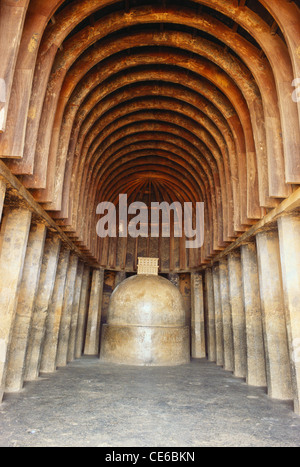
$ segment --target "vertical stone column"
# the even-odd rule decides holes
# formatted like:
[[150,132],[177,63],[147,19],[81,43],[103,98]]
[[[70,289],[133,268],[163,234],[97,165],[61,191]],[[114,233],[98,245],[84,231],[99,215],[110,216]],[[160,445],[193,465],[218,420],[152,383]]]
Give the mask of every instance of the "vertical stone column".
[[204,310],[203,278],[201,274],[197,273],[191,273],[191,278],[191,336],[192,358],[205,358],[206,356],[205,329]]
[[79,261],[77,271],[75,284],[75,288],[73,304],[71,324],[69,340],[68,352],[67,357],[67,361],[70,362],[74,361],[75,357],[75,344],[77,329],[79,313],[80,300],[81,296],[81,292],[83,276],[84,266],[83,262]]
[[3,179],[0,178],[0,224],[1,222],[3,209],[5,197],[6,191],[6,185]]
[[180,287],[180,278],[179,274],[174,273],[170,273],[169,275],[168,273],[168,280],[174,285],[178,288]]
[[233,336],[232,325],[231,308],[229,292],[229,279],[227,259],[220,260],[220,291],[223,325],[224,351],[224,369],[228,371],[234,371],[234,355]]
[[126,272],[124,271],[120,271],[122,272],[117,272],[115,279],[115,288],[126,279]]
[[252,386],[261,387],[267,386],[266,373],[266,367],[264,346],[263,331],[262,316],[260,295],[258,269],[256,246],[254,242],[247,244],[241,246],[241,251],[244,297],[244,303],[246,322],[247,354],[247,383]]
[[31,212],[26,209],[13,209],[6,213],[3,219],[1,227],[0,279],[0,402],[2,401],[6,378],[7,363],[9,347],[11,340],[18,299],[19,290],[21,281],[30,226],[31,220]]
[[80,359],[83,352],[85,331],[89,302],[89,297],[90,275],[90,266],[85,266],[84,268],[82,284],[80,301],[79,310],[77,332],[75,348],[75,358]]
[[64,294],[68,267],[70,254],[70,249],[62,247],[60,253],[52,298],[52,300],[48,310],[48,314],[46,324],[45,336],[41,359],[40,372],[45,373],[52,373],[56,371],[56,358],[60,325],[62,313]]
[[207,298],[208,318],[207,338],[208,360],[211,362],[216,362],[216,335],[215,320],[214,303],[214,299],[213,278],[212,271],[209,267],[205,272],[206,297]]
[[229,276],[229,284],[230,298],[232,317],[234,351],[234,376],[241,378],[246,378],[247,374],[247,352],[246,329],[246,322],[244,304],[244,299],[242,275],[241,254],[240,250],[238,249],[229,254],[228,258]]
[[219,268],[219,264],[213,266],[213,284],[214,294],[215,316],[216,342],[216,362],[218,366],[224,366],[224,352],[223,329],[222,313],[221,302],[220,291]]
[[275,399],[285,400],[289,400],[293,399],[291,376],[289,353],[283,295],[278,233],[277,231],[265,231],[256,235],[259,270],[260,291],[263,316],[264,334],[268,388],[269,396]]
[[300,414],[300,303],[299,299],[300,289],[300,215],[291,215],[280,218],[278,222],[282,272],[284,297],[288,334],[291,361],[292,381],[294,404],[295,413]]
[[179,275],[179,289],[183,298],[184,305],[186,313],[186,325],[190,327],[191,319],[191,274],[189,273],[183,273]]
[[44,224],[32,224],[30,231],[19,294],[16,314],[14,323],[8,361],[5,392],[17,392],[22,389],[24,376],[26,351],[34,304],[37,293],[42,262],[46,235],[47,230]]
[[46,239],[43,259],[38,289],[33,311],[26,358],[24,381],[32,381],[38,378],[39,374],[40,362],[42,351],[42,346],[45,333],[45,326],[47,315],[53,292],[61,241],[57,236],[51,236]]
[[84,354],[90,356],[99,355],[100,341],[101,310],[103,293],[104,271],[94,269],[93,274],[89,307],[87,328]]
[[67,357],[69,341],[71,322],[72,318],[73,302],[75,290],[75,285],[78,262],[78,258],[76,254],[71,253],[68,269],[65,288],[62,313],[59,333],[57,353],[56,364],[57,367],[63,367],[67,365]]

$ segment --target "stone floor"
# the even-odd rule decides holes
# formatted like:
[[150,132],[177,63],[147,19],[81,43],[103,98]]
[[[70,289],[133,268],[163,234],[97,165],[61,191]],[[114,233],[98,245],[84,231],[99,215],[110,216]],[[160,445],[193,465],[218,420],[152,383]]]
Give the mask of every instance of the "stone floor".
[[290,403],[274,401],[268,398],[263,389],[252,388],[215,365],[204,361],[193,361],[190,365],[174,368],[145,368],[123,367],[102,364],[96,359],[84,358],[51,375],[44,376],[35,382],[27,384],[21,393],[7,396],[0,408],[0,447],[27,447],[168,447],[208,447],[251,446],[300,447],[300,418],[294,414]]

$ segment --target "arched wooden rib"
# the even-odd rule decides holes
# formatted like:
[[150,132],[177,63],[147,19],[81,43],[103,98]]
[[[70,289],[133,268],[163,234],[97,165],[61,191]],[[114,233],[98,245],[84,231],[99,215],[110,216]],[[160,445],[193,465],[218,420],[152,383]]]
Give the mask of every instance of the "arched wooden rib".
[[[102,101],[100,107],[99,105],[99,109],[101,109],[101,114],[103,114],[110,108],[112,104],[108,103],[106,103]],[[167,92],[169,96],[170,94],[171,96],[171,91],[167,89],[165,85],[161,92],[163,94]],[[164,76],[164,73],[161,71],[159,74],[156,70],[156,76]],[[81,154],[81,146],[78,146],[77,150],[77,154]],[[120,102],[121,97],[117,96],[116,98],[116,102]],[[132,97],[131,89],[128,93],[129,97]],[[201,83],[202,89],[205,84],[206,83]],[[186,93],[186,91],[185,90],[181,90],[181,94],[182,92]],[[135,77],[133,77],[133,82],[135,82]],[[99,114],[96,114],[95,120],[98,116]],[[180,75],[178,78],[179,78],[185,75]],[[200,89],[200,87],[198,84],[198,89]],[[155,86],[155,91],[157,88],[157,86]],[[235,133],[237,131],[236,127],[235,129]],[[173,92],[175,91],[176,93],[176,87]],[[92,109],[92,106],[88,107]],[[88,113],[88,110],[85,112]],[[242,148],[239,145],[240,149]],[[145,76],[147,73],[146,71]],[[149,76],[149,71],[148,74]]]
[[[215,217],[215,225],[217,226],[220,221],[219,219],[219,222],[217,216],[215,216]],[[99,185],[98,188],[96,184],[96,192],[99,191],[100,187],[100,179],[99,181]],[[222,205],[219,204],[220,209],[219,210],[219,216],[220,214],[222,209]],[[91,201],[95,195],[95,193],[91,193]],[[125,147],[124,152],[127,150]],[[165,135],[167,139],[167,137],[169,135]],[[220,217],[221,220],[222,216],[222,214]],[[120,155],[122,156],[123,154],[121,153]],[[212,193],[211,192],[208,192],[208,193]],[[213,196],[212,194],[210,195]],[[217,184],[216,186],[218,186]],[[177,150],[178,152],[178,149]],[[213,193],[213,190],[212,192]]]
[[[268,32],[268,26],[261,20],[258,21],[258,16],[246,8],[237,8],[234,2],[227,2],[225,6],[223,1],[208,2],[202,1],[198,3],[204,4],[221,11],[236,20],[240,24],[247,29],[250,33],[254,35],[255,39],[260,42],[263,32],[265,36]],[[283,44],[278,42],[280,38],[268,37],[266,41],[266,48],[268,48],[268,52],[271,56],[275,54],[275,50],[283,55]],[[82,2],[82,5],[78,5],[78,8],[76,12],[79,21],[86,15],[95,10],[97,7],[93,1],[93,5],[87,6],[86,2]],[[56,29],[60,29],[60,32],[65,31],[69,33],[71,21],[68,22],[68,28],[65,23],[64,25],[59,21],[59,25]],[[69,8],[69,20],[75,12],[73,6]],[[68,15],[65,9],[61,19],[68,17]],[[292,5],[287,5],[284,9],[291,11]],[[104,5],[105,1],[100,4],[98,2],[98,7]],[[54,32],[52,36],[53,38],[58,35]],[[57,41],[63,40],[62,35]],[[277,47],[274,46],[276,41],[277,41]],[[276,63],[276,68],[282,68],[277,66],[277,62]],[[284,68],[286,73],[286,67],[282,67]],[[83,16],[79,17],[81,13]],[[278,56],[277,54],[276,59],[277,60]]]
[[[250,169],[252,167],[255,165],[255,161],[253,165],[253,163],[251,160],[251,158],[255,152],[254,146],[248,151],[247,155],[248,153],[249,165],[248,163]],[[39,159],[41,167],[44,166],[46,162],[40,157]],[[46,132],[43,132],[43,135],[46,135]],[[253,194],[253,187],[250,188],[252,188],[251,191]],[[252,118],[254,118],[254,115],[252,115]],[[257,214],[255,215],[258,215],[258,211],[257,209]],[[47,139],[47,136],[44,137]],[[44,127],[44,125],[41,126]],[[250,178],[253,179],[253,177]],[[51,123],[50,126],[51,128]],[[48,137],[49,139],[49,134]],[[25,181],[26,183],[26,178]],[[251,215],[250,217],[252,217]],[[52,96],[52,93],[51,94]],[[35,182],[34,183],[35,185]]]
[[[43,36],[44,30],[57,8],[63,3],[63,0],[50,0],[46,2],[43,0],[31,0],[27,2],[28,6],[17,58],[10,97],[7,98],[7,118],[5,132],[0,137],[0,155],[3,157],[22,157],[24,149],[26,126],[28,112],[35,66],[40,43]],[[0,28],[5,34],[5,41],[0,40],[0,48],[3,47],[3,52],[0,51],[0,56],[5,57],[7,50],[6,41],[10,42],[6,29],[7,23],[7,19],[1,14],[4,26]],[[18,30],[18,26],[14,23],[13,32],[15,35]],[[9,65],[13,72],[11,65],[12,61],[10,58]],[[13,44],[17,47],[17,41]]]
[[[80,155],[80,150],[79,153]],[[79,171],[79,173],[80,173],[80,172]]]
[[[101,89],[99,90],[100,96],[98,93],[95,97],[93,101],[95,100],[95,104],[99,99],[102,92],[102,96],[104,92],[105,95],[107,90],[106,88],[105,91],[101,91]],[[105,106],[102,101],[100,105],[98,105],[99,109],[101,109],[101,113],[105,111]],[[79,138],[79,144],[77,148],[78,155],[81,151],[80,148],[82,143],[80,137]],[[250,129],[251,127],[249,120],[248,121],[246,116],[246,120],[244,124],[246,126],[247,124],[247,129]],[[97,107],[96,105],[95,109],[92,114],[89,115],[89,119],[91,120],[91,115],[95,114],[95,115],[99,116],[97,114]],[[92,102],[89,103],[85,105],[88,105],[88,109],[92,109],[93,108],[93,104]],[[92,121],[90,124],[88,120],[85,124],[86,127],[88,127],[92,125],[93,124]],[[116,103],[118,103],[120,102],[120,98],[115,96],[114,95]],[[137,80],[137,76],[135,76],[132,78],[132,82],[136,82]],[[253,140],[248,130],[248,137],[249,135],[251,140],[250,141],[249,143],[250,145]],[[80,114],[82,115],[87,114],[89,113],[89,110],[87,110]],[[240,100],[242,99],[241,95],[237,95],[236,97],[237,101],[238,99]],[[117,87],[118,89],[118,84],[116,84],[113,88],[113,90]],[[243,153],[244,155],[243,151],[240,155],[240,157],[243,157]],[[245,182],[244,186],[246,186],[248,184]],[[132,96],[131,91],[130,93],[130,97],[132,97]],[[109,108],[109,106],[107,103],[107,108]],[[242,174],[240,174],[242,181]],[[110,104],[110,106],[112,105],[114,104]]]
[[0,77],[1,81],[0,84],[1,88],[0,91],[1,95],[0,104],[0,133],[4,132],[6,128],[6,123],[10,98],[17,59],[19,47],[22,35],[23,27],[29,2],[29,0],[17,0],[13,2],[9,0],[2,0],[0,6]]
[[[277,125],[277,131],[280,126],[280,118],[277,103],[276,91],[274,81],[271,70],[267,66],[266,62],[259,57],[259,52],[245,40],[240,41],[235,39],[235,51],[241,51],[241,42],[244,47],[245,52],[241,54],[243,59],[252,67],[254,72],[257,69],[260,76],[259,82],[264,89],[263,98],[264,102],[267,97],[269,110],[265,116],[267,123],[270,119],[270,115],[272,115],[272,124],[266,123],[267,133],[267,141],[270,167],[272,171],[273,175],[270,179],[270,189],[271,195],[274,193],[279,196],[278,184],[274,175],[275,171],[272,168],[272,163],[278,159],[275,155],[280,152],[283,161],[282,146],[273,146],[280,140],[273,139],[271,131],[276,129],[273,125]],[[70,79],[66,78],[67,83],[64,87],[65,90],[63,99],[66,102],[69,95],[76,83],[74,83],[74,73],[76,77],[76,68],[80,68],[80,76],[92,66],[95,60],[100,60],[101,56],[105,55],[105,43],[101,44],[100,51],[94,49],[85,55],[81,60],[81,70],[79,64],[70,74]],[[194,39],[187,34],[171,32],[166,32],[163,34],[157,34],[156,43],[162,45],[172,45],[180,43],[180,48],[189,50],[196,53],[199,51],[199,46]],[[155,43],[151,37],[145,37],[140,33],[137,39],[138,45]],[[113,42],[113,46],[117,48],[118,40],[126,47],[134,45],[133,37],[130,37],[130,43],[126,45],[126,35],[122,40],[118,39]],[[229,29],[229,34],[226,30],[225,40],[228,35],[227,43],[232,45],[233,39],[230,37],[233,33]],[[111,69],[117,72],[115,63],[106,63],[106,68]],[[105,68],[101,67],[98,72],[105,76]],[[173,34],[173,40],[167,42],[168,34]],[[110,43],[106,46],[111,48],[111,54],[115,50]],[[124,61],[118,59],[118,64],[123,65]],[[280,174],[280,181],[281,179],[282,170],[280,169],[276,172]],[[262,147],[261,139],[258,145],[262,152]],[[257,61],[256,68],[252,65]],[[264,173],[265,171],[259,170],[259,173]],[[219,36],[224,38],[224,34]],[[203,44],[207,49],[207,44]],[[274,183],[277,183],[276,189],[275,187]],[[217,53],[211,52],[217,56]],[[247,48],[244,43],[248,44]],[[174,63],[178,63],[177,59]],[[148,59],[145,56],[145,61]],[[234,59],[231,57],[231,61]],[[61,118],[57,120],[61,121]]]

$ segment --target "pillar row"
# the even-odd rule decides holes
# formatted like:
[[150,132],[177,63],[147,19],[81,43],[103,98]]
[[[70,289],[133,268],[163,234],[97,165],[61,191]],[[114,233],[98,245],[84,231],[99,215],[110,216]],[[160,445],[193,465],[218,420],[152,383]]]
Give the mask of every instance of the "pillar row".
[[7,364],[15,316],[17,308],[19,291],[21,282],[29,233],[32,215],[30,211],[26,209],[11,209],[5,213],[1,226],[1,234],[0,243],[1,247],[0,256],[0,314],[1,318],[0,323],[0,403],[2,400],[5,387]]
[[259,270],[260,290],[263,318],[264,341],[265,345],[268,389],[268,393],[273,399],[287,400],[291,400],[293,397],[291,377],[289,351],[283,293],[278,231],[263,231],[256,236]]
[[204,309],[203,281],[202,275],[198,273],[192,273],[191,276],[191,338],[192,358],[206,358],[205,330]]
[[44,224],[32,224],[30,230],[25,260],[21,284],[19,294],[16,314],[14,324],[8,362],[5,392],[16,392],[22,390],[24,377],[26,352],[32,317],[33,313],[33,309],[37,294],[45,243],[46,234],[47,230]]
[[278,222],[282,271],[284,301],[286,318],[287,322],[288,338],[290,353],[292,380],[293,395],[295,412],[300,415],[300,314],[299,305],[300,283],[300,219],[299,215],[295,214],[280,218]]
[[[38,378],[40,372],[54,372],[57,366],[80,357],[82,353],[85,334],[90,293],[90,269],[80,261],[76,254],[72,254],[72,258],[69,262],[70,251],[65,247],[61,249],[61,239],[56,235],[49,232],[47,237],[47,228],[44,222],[32,221],[32,213],[29,209],[13,207],[5,208],[6,183],[0,176],[0,317],[0,403],[5,392],[17,392],[21,390],[25,381],[32,381]],[[103,278],[99,290],[102,299]],[[69,263],[74,267],[68,267]]]
[[89,306],[87,327],[85,345],[84,354],[90,356],[99,355],[100,341],[100,332],[101,318],[102,304],[103,294],[104,274],[104,270],[94,270],[92,279],[90,299]]

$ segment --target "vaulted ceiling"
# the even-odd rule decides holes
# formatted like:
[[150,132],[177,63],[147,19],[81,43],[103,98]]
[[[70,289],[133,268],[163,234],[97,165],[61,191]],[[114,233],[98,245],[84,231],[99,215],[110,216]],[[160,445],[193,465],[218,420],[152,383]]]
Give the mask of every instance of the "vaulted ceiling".
[[[7,94],[0,138],[0,156],[10,169],[88,258],[107,268],[135,270],[137,256],[160,256],[162,271],[193,269],[206,263],[290,194],[300,182],[300,106],[292,98],[292,81],[300,75],[300,11],[296,3],[283,0],[217,0],[173,1],[53,0],[25,0],[14,2],[3,0],[1,4],[0,27],[0,52],[4,59],[0,67],[0,76],[5,76]],[[116,202],[119,193],[127,193],[131,200],[205,202],[205,244],[201,250],[186,250],[181,239],[98,239],[96,232],[96,207],[100,201]],[[12,41],[13,31],[18,40]]]

